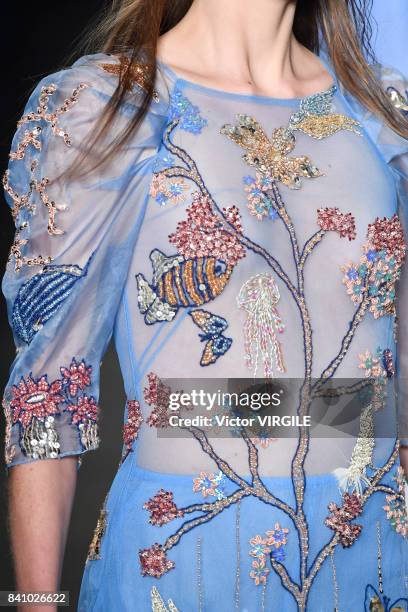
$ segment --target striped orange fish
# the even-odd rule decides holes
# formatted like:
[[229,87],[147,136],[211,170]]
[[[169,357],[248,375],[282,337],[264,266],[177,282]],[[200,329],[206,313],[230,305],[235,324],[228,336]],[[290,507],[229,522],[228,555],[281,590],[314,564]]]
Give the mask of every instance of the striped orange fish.
[[160,321],[171,321],[180,307],[195,307],[204,305],[220,295],[226,286],[232,273],[233,267],[213,257],[199,257],[187,260],[178,255],[172,256],[167,256],[155,248],[150,254],[153,270],[153,277],[150,285],[142,274],[136,275],[139,308],[145,319],[146,324],[150,325]]

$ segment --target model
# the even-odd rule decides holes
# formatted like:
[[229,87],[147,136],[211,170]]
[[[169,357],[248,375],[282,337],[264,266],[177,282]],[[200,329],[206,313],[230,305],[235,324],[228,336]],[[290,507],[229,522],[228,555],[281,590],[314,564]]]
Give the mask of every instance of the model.
[[[6,459],[10,469],[10,519],[18,587],[23,590],[54,590],[58,585],[79,457],[98,446],[99,363],[113,334],[127,394],[122,461],[100,515],[86,564],[78,609],[82,612],[176,610],[182,612],[407,610],[408,528],[403,488],[408,439],[406,409],[408,280],[405,273],[408,139],[406,81],[393,71],[367,62],[363,8],[355,1],[227,0],[161,1],[137,0],[120,2],[102,33],[100,52],[84,56],[70,67],[44,79],[31,96],[14,139],[4,185],[17,228],[3,285],[18,350],[3,401],[7,420]],[[265,401],[261,393],[250,395],[246,409],[242,409],[243,380],[270,379],[273,388],[267,413],[251,403]],[[109,408],[122,420],[123,406]]]

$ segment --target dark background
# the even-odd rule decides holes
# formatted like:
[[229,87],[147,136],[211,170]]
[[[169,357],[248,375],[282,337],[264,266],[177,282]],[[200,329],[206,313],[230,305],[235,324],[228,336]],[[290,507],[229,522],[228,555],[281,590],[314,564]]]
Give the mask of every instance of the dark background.
[[[16,2],[3,3],[1,10],[3,21],[2,35],[3,79],[1,107],[0,145],[1,149],[0,170],[1,176],[7,166],[11,139],[18,119],[22,112],[29,93],[41,78],[67,64],[71,52],[74,52],[83,31],[95,18],[104,6],[103,0],[71,0],[64,2],[42,0],[41,3],[28,4]],[[61,589],[70,591],[71,601],[70,609],[75,610],[87,550],[101,505],[116,471],[121,451],[121,432],[122,414],[117,414],[118,407],[124,406],[125,398],[115,353],[111,346],[103,362],[101,380],[101,435],[102,443],[100,449],[86,454],[79,472],[78,485],[64,563]],[[6,520],[6,503],[7,481],[3,458],[4,419],[0,419],[0,590],[13,590],[14,586],[12,567]],[[7,324],[5,302],[0,296],[0,396],[7,382],[9,366],[14,357],[14,347],[11,334]],[[14,231],[12,219],[1,189],[0,200],[0,276],[2,276]]]

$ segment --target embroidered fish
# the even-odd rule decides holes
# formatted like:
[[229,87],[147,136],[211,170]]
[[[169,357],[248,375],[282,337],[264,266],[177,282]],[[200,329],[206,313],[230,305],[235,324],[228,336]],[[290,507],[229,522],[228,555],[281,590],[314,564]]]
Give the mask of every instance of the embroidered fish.
[[201,309],[197,309],[189,313],[195,324],[205,333],[199,334],[201,341],[206,343],[200,362],[200,366],[207,366],[216,362],[218,358],[226,353],[232,345],[232,339],[223,335],[223,332],[227,329],[228,325],[227,321],[223,318]]
[[290,188],[297,189],[301,187],[301,178],[315,178],[323,175],[307,156],[288,157],[295,147],[296,141],[294,134],[290,129],[281,127],[274,130],[270,140],[256,119],[247,115],[238,114],[238,125],[225,125],[221,128],[221,132],[245,150],[243,157],[247,164],[258,169],[261,173],[281,182]]
[[136,275],[139,308],[144,317],[146,324],[150,325],[160,321],[171,321],[181,307],[200,306],[209,302],[221,294],[228,282],[233,270],[233,266],[213,257],[199,257],[185,260],[181,255],[167,256],[157,249],[150,253],[153,270],[153,277],[150,285],[141,273]]
[[41,272],[35,275],[21,286],[13,306],[12,317],[12,325],[15,332],[28,345],[39,330],[63,305],[79,279],[86,275],[90,259],[84,269],[76,265],[46,265]]

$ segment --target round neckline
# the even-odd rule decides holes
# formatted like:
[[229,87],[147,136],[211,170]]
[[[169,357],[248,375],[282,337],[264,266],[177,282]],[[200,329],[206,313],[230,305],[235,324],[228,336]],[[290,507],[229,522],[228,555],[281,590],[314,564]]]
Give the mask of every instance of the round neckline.
[[252,102],[258,102],[262,104],[294,105],[298,105],[304,100],[308,98],[324,94],[332,90],[334,95],[338,89],[337,80],[332,70],[327,61],[320,56],[316,56],[326,71],[332,77],[332,83],[326,88],[306,95],[302,97],[293,97],[281,98],[269,96],[228,91],[217,88],[204,85],[188,79],[177,74],[167,63],[162,60],[157,58],[157,66],[165,73],[178,85],[185,86],[191,89],[202,92],[208,95],[230,99],[241,100]]

